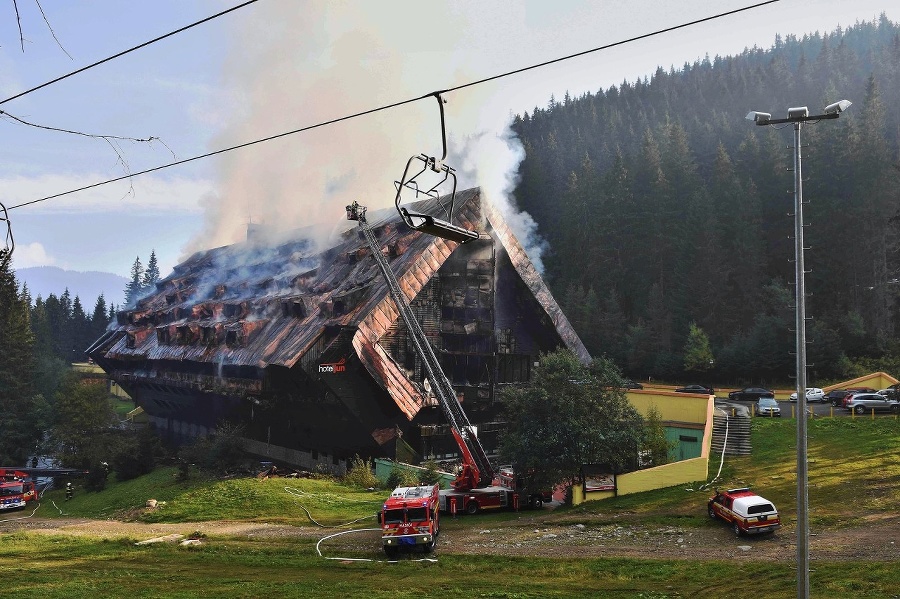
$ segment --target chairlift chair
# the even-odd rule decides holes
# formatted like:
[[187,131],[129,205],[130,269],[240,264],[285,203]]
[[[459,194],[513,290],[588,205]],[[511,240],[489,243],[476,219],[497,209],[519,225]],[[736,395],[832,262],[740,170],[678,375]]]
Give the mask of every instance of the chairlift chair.
[[[478,232],[470,230],[452,223],[457,180],[455,170],[444,163],[447,153],[443,101],[438,91],[434,95],[438,102],[440,110],[443,150],[442,158],[430,157],[425,154],[415,155],[409,159],[400,180],[395,182],[396,189],[395,204],[397,210],[406,225],[415,230],[460,243],[479,238]],[[446,216],[444,220],[433,215],[410,211],[407,207],[401,205],[403,189],[412,189],[415,199],[422,195],[435,200]],[[443,178],[427,188],[420,185],[420,177],[430,170]],[[453,182],[449,199],[449,206],[442,202],[438,189],[449,181]],[[413,162],[421,162],[421,168],[413,168]],[[417,171],[411,175],[411,170]]]

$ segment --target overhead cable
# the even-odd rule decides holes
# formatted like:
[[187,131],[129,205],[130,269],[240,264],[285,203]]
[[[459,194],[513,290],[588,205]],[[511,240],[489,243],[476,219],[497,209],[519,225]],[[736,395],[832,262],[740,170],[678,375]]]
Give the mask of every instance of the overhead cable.
[[448,93],[546,66],[659,35],[775,3],[781,0],[769,0],[759,3],[680,24],[569,55],[448,88],[351,114],[262,138],[139,171],[123,176],[95,183],[8,207],[9,210],[42,202],[141,175],[150,173],[251,146],[345,121],[408,104],[432,97],[437,93]]
[[182,32],[254,3],[259,0],[249,0],[241,4],[203,19],[128,49],[49,81],[19,93],[0,101],[1,105],[28,94],[110,61],[157,42]]

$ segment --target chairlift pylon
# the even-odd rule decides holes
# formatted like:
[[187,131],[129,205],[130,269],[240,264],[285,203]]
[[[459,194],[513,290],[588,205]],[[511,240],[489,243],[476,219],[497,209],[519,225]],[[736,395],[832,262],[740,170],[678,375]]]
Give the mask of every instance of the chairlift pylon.
[[[452,223],[457,180],[455,170],[444,163],[447,155],[444,109],[445,100],[441,96],[439,91],[432,94],[438,101],[440,112],[443,153],[440,159],[422,154],[412,156],[408,161],[400,180],[395,182],[396,189],[395,206],[403,221],[411,228],[442,238],[462,243],[479,238],[478,232],[470,230]],[[401,204],[403,189],[412,189],[415,199],[422,195],[435,200],[446,216],[446,220],[427,214],[410,211]],[[429,187],[420,186],[420,177],[430,170],[443,178]],[[450,180],[452,186],[448,207],[441,201],[438,189]],[[421,162],[420,168],[413,167],[413,162]],[[416,171],[413,175],[412,170]]]

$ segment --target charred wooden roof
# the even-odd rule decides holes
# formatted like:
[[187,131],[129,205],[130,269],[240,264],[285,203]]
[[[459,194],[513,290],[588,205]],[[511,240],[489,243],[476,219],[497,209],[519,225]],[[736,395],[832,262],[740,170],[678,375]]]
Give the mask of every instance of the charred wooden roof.
[[[133,308],[119,313],[116,325],[89,350],[105,363],[120,363],[169,364],[180,362],[238,365],[263,369],[271,365],[291,367],[303,360],[313,347],[321,347],[324,339],[334,339],[339,331],[353,331],[352,347],[372,376],[410,420],[423,404],[421,394],[377,342],[398,318],[398,312],[361,233],[352,228],[326,249],[316,249],[309,240],[301,239],[272,247],[247,242],[197,253],[179,265]],[[457,193],[455,221],[497,239],[509,255],[514,268],[553,323],[562,341],[586,362],[588,353],[499,212],[482,198],[478,188]],[[393,210],[371,211],[369,221],[407,299],[413,299],[456,249],[458,244],[410,230]],[[418,206],[422,212],[435,211],[434,200],[426,200]]]

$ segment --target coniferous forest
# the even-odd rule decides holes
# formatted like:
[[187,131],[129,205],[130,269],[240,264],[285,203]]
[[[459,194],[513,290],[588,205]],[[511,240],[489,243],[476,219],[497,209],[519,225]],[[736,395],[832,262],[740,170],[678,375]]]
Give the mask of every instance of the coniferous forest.
[[751,48],[736,56],[704,59],[580,97],[551,98],[548,106],[516,117],[513,126],[526,150],[515,195],[520,207],[534,217],[549,248],[544,273],[554,293],[592,354],[611,357],[632,377],[730,384],[788,382],[795,369],[793,197],[793,125],[759,127],[744,117],[753,109],[784,119],[789,107],[808,106],[812,116],[842,98],[854,103],[839,119],[804,124],[801,131],[805,240],[809,380],[816,385],[876,369],[900,373],[900,345],[897,341],[900,311],[900,158],[900,25],[882,18],[824,34],[777,38],[771,48]]

